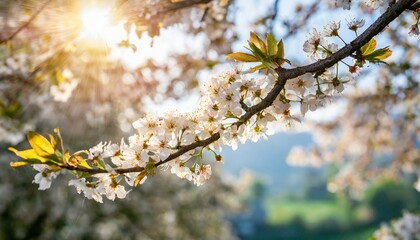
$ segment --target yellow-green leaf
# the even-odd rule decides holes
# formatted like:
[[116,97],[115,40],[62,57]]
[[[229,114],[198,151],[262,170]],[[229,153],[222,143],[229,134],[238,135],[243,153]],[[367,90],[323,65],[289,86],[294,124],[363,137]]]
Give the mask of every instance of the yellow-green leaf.
[[60,151],[63,152],[64,152],[64,150],[62,138],[60,132],[61,131],[57,128],[55,128],[54,131],[57,136],[57,145],[55,146],[60,147]]
[[42,161],[39,159],[31,158],[29,159],[23,159],[20,161],[16,162],[12,162],[11,161],[10,166],[15,167],[19,167],[24,166],[30,164],[51,164],[51,162],[47,160],[46,161]]
[[145,177],[147,176],[147,172],[148,171],[144,170],[138,174],[134,181],[134,187],[137,187],[139,184],[144,178]]
[[363,56],[369,55],[371,53],[375,50],[376,46],[376,41],[373,37],[371,40],[360,49]]
[[80,160],[79,162],[79,166],[89,169],[93,168],[88,164],[86,160],[82,159],[84,160]]
[[236,52],[227,55],[227,58],[236,60],[242,62],[255,62],[259,60],[254,56],[250,54],[240,52]]
[[267,52],[267,48],[264,41],[257,36],[254,32],[251,32],[250,35],[250,40],[248,40],[252,43],[259,49],[264,53],[266,54]]
[[371,54],[370,55],[374,56],[376,59],[383,60],[391,56],[392,55],[392,51],[387,47],[386,48],[380,49],[379,49],[375,51]]
[[48,134],[50,141],[51,144],[55,151],[57,148],[57,143],[53,135],[49,134]]
[[266,36],[266,41],[268,50],[268,54],[271,56],[273,56],[277,54],[277,49],[278,49],[276,40],[275,39],[273,35],[269,33],[267,33]]
[[281,39],[278,43],[277,48],[278,48],[277,52],[277,56],[278,58],[283,59],[284,57],[284,47],[283,42]]
[[28,162],[12,162],[11,161],[10,166],[14,168],[25,166],[29,164]]
[[53,147],[49,141],[41,135],[35,132],[31,131],[29,132],[28,132],[27,136],[29,143],[38,155],[43,156],[54,154],[55,152]]
[[262,52],[256,45],[249,41],[248,42],[248,43],[250,47],[248,50],[250,50],[254,56],[258,58],[258,61],[263,61],[266,57],[265,53]]
[[69,158],[68,163],[73,166],[78,166],[83,167],[89,169],[93,168],[87,163],[87,162],[84,158],[77,154],[75,154],[70,157]]
[[251,68],[250,71],[251,73],[256,71],[264,69],[269,68],[269,66],[265,64],[261,64],[257,66]]
[[13,152],[19,157],[23,159],[39,158],[38,157],[40,156],[34,151],[36,150],[31,149],[20,151],[17,150],[17,149],[10,147],[9,150]]

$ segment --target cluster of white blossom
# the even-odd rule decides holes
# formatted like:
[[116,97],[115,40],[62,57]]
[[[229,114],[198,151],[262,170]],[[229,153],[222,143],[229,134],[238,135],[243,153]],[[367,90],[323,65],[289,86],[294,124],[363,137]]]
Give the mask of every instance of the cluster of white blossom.
[[[312,61],[316,61],[327,57],[340,49],[336,43],[329,43],[328,38],[337,37],[343,41],[344,41],[339,34],[339,30],[341,26],[340,22],[333,21],[323,27],[323,30],[320,34],[314,27],[308,36],[308,38],[303,45],[303,49],[307,54]],[[365,21],[363,20],[351,19],[353,20],[348,21],[347,25],[348,29],[356,32],[359,28],[364,27]]]
[[413,239],[420,239],[420,216],[409,212],[404,212],[403,217],[399,219],[392,222],[391,225],[382,225],[381,228],[374,232],[374,239],[398,240],[402,239],[406,240]]
[[50,88],[50,93],[55,101],[60,102],[67,102],[70,97],[71,97],[73,90],[77,87],[78,83],[78,81],[74,76],[72,72],[68,69],[64,69],[61,74],[61,79],[63,80],[56,85],[52,85]]
[[0,62],[0,76],[11,76],[15,75],[20,76],[25,76],[28,72],[27,61],[28,63],[28,55],[21,53],[5,58],[4,61]]
[[[351,0],[326,0],[327,4],[331,7],[339,8],[341,7],[346,10],[350,10],[352,2]],[[363,2],[365,6],[366,6],[373,9],[377,9],[378,7],[383,6],[389,2],[390,1],[384,0],[366,0]]]
[[[120,145],[102,142],[89,150],[88,160],[93,163],[110,159],[109,163],[102,167],[108,172],[92,175],[95,181],[85,179],[71,180],[70,185],[76,186],[78,192],[84,192],[86,197],[102,202],[102,194],[113,201],[115,197],[123,198],[127,193],[120,183],[124,180],[130,186],[145,182],[147,175],[153,175],[156,167],[167,169],[179,177],[194,182],[198,187],[210,178],[211,172],[210,165],[203,163],[203,151],[208,150],[214,154],[216,161],[221,161],[220,153],[222,146],[230,146],[235,151],[239,144],[243,144],[248,140],[255,142],[262,138],[266,138],[268,133],[268,124],[275,122],[290,126],[309,111],[314,111],[332,101],[332,96],[343,92],[346,84],[352,83],[353,79],[348,76],[340,76],[337,65],[316,76],[308,74],[287,81],[283,90],[269,107],[252,115],[249,119],[242,118],[251,107],[261,102],[273,88],[277,81],[275,75],[265,75],[254,78],[244,74],[237,70],[214,76],[204,84],[201,90],[202,95],[196,111],[187,113],[180,113],[176,111],[167,112],[162,116],[148,115],[134,122],[133,127],[137,130],[136,134],[128,138],[128,144],[123,139]],[[324,39],[314,30],[310,38],[304,45],[304,50],[316,51],[311,56],[314,60],[332,53],[338,49],[338,44],[328,44],[328,50],[323,48]],[[170,157],[185,146],[214,137],[218,136],[214,140],[193,149],[177,157]],[[324,27],[323,36],[337,36],[337,30],[341,27],[339,23],[334,22]],[[122,169],[141,169],[138,171],[116,172],[115,168]],[[292,106],[296,106],[301,111],[297,113],[292,111]]]
[[[93,174],[90,180],[84,178],[71,180],[70,184],[76,187],[79,193],[83,192],[87,198],[102,202],[102,194],[112,200],[125,197],[127,192],[121,184],[123,180],[132,187],[139,175],[138,171],[121,174],[115,172],[115,168],[126,169],[139,167],[146,169],[159,165],[164,169],[168,169],[180,178],[192,181],[199,186],[209,179],[211,174],[211,166],[203,163],[202,153],[205,147],[198,151],[192,150],[170,161],[164,161],[180,149],[197,141],[204,140],[219,133],[220,139],[209,144],[205,148],[214,153],[216,161],[221,161],[221,157],[218,153],[223,145],[230,146],[234,149],[248,140],[257,141],[262,138],[266,138],[268,128],[267,124],[271,122],[283,122],[287,124],[300,119],[290,113],[291,104],[292,100],[301,105],[301,112],[303,116],[308,109],[312,111],[326,103],[330,98],[326,93],[333,94],[342,91],[342,84],[329,73],[319,77],[325,86],[316,85],[316,80],[309,75],[290,80],[285,87],[285,93],[276,98],[273,104],[265,110],[256,114],[243,124],[238,124],[246,109],[260,102],[274,86],[276,80],[268,75],[257,78],[248,78],[237,71],[214,76],[202,89],[203,96],[199,103],[198,110],[190,113],[168,112],[161,117],[149,115],[134,122],[133,127],[137,130],[136,134],[128,138],[128,144],[123,140],[120,145],[102,142],[89,150],[88,160],[93,162],[110,158],[112,167],[108,164],[104,167],[109,173]],[[44,180],[42,188],[48,187],[52,178],[44,171]],[[139,182],[141,185],[146,179],[148,174],[144,174]]]
[[[392,75],[389,70],[380,70],[377,76],[376,90],[371,89],[350,91],[345,94],[347,102],[342,106],[343,111],[340,115],[325,122],[307,123],[312,132],[315,145],[310,148],[295,147],[290,152],[287,158],[288,163],[295,166],[308,166],[317,167],[327,164],[333,163],[339,167],[336,175],[331,178],[328,188],[331,192],[348,190],[354,196],[358,196],[374,181],[380,176],[393,179],[406,174],[417,175],[417,181],[414,185],[416,189],[420,191],[420,173],[417,162],[420,158],[420,152],[416,146],[418,127],[416,116],[418,112],[418,103],[420,98],[409,89],[398,88],[384,94],[384,89],[389,83],[383,79],[392,79]],[[401,97],[399,104],[395,103],[396,97]],[[395,108],[389,109],[390,104],[395,104]]]

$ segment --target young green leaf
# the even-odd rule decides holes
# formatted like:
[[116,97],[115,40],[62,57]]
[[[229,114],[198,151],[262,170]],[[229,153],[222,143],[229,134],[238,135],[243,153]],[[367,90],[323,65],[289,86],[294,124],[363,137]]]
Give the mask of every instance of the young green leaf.
[[53,135],[49,134],[48,134],[50,141],[51,144],[55,151],[56,149],[57,151],[57,143]]
[[55,127],[54,132],[57,136],[57,147],[61,148],[60,149],[60,152],[63,153],[64,153],[64,148],[62,139],[60,131],[57,127],[56,129]]
[[253,53],[253,55],[257,57],[259,61],[263,61],[264,60],[266,56],[265,53],[260,50],[256,45],[249,41],[248,41],[250,48],[249,50]]
[[242,62],[256,62],[259,60],[256,57],[250,54],[240,52],[236,52],[227,55],[227,58],[235,60]]
[[20,161],[22,162],[11,162],[10,165],[11,167],[16,168],[28,165],[30,163],[26,162]]
[[260,51],[264,53],[264,55],[267,54],[267,47],[264,41],[259,38],[254,32],[251,32],[250,34],[250,38],[249,42],[253,43]]
[[390,47],[385,47],[387,48],[384,48],[376,50],[370,54],[366,56],[366,60],[373,62],[373,61],[378,60],[383,60],[387,58],[392,55],[392,51],[388,48]]
[[273,56],[276,55],[278,50],[277,43],[273,35],[269,33],[267,33],[266,36],[266,40],[268,51],[269,56]]
[[87,162],[84,158],[77,154],[73,154],[73,155],[69,157],[68,163],[73,166],[78,166],[83,167],[89,169],[93,168],[87,163]]
[[360,49],[363,56],[369,55],[371,53],[375,50],[376,46],[376,41],[373,37],[368,43],[361,47],[361,49]]
[[283,42],[281,39],[278,43],[277,48],[278,48],[277,52],[277,56],[278,58],[283,59],[284,57],[284,47]]
[[19,151],[16,149],[11,147],[7,149],[13,152],[19,157],[23,159],[25,159],[38,158],[39,156],[35,151],[34,149],[30,149],[21,151]]
[[134,181],[134,187],[137,187],[142,180],[147,176],[147,172],[148,171],[144,170],[138,174]]
[[251,73],[257,71],[268,68],[270,67],[266,64],[264,63],[262,64],[261,64],[257,66],[251,68],[250,71]]
[[29,143],[35,151],[39,156],[44,156],[54,154],[55,152],[53,147],[49,141],[41,135],[35,132],[31,131],[29,133],[28,131],[27,138]]
[[41,162],[40,160],[36,159],[26,159],[16,162],[12,162],[11,161],[10,166],[15,168],[17,167],[20,167],[25,166],[31,164],[50,164],[50,162]]

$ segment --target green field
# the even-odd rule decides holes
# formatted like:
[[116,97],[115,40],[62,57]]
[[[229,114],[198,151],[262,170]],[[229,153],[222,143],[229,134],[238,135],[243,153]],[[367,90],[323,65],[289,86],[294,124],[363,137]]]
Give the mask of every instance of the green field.
[[317,201],[298,200],[294,201],[288,200],[282,200],[274,197],[269,199],[264,203],[267,210],[267,220],[270,225],[280,225],[287,224],[299,218],[309,227],[313,227],[318,224],[325,221],[333,221],[341,225],[349,224],[350,218],[348,209],[345,205],[333,200]]

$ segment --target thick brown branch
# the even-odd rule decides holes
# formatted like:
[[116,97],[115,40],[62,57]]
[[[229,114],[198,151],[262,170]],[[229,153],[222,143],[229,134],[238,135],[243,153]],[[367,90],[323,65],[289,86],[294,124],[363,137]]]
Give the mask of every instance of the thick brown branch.
[[[275,69],[278,75],[278,79],[272,90],[268,94],[261,102],[249,108],[247,112],[239,119],[236,125],[239,126],[245,123],[253,116],[259,112],[271,106],[274,101],[283,89],[288,79],[292,79],[307,73],[319,73],[332,66],[341,60],[349,56],[364,45],[372,38],[381,32],[386,26],[400,15],[403,11],[411,6],[416,0],[401,0],[392,6],[382,15],[367,29],[358,37],[349,44],[327,58],[305,66],[289,69],[282,69],[284,68]],[[172,154],[166,159],[156,164],[155,166],[160,166],[176,158],[189,151],[199,147],[204,147],[216,141],[220,138],[220,134],[217,133],[206,139],[198,141],[189,145],[183,146],[176,152]],[[60,166],[63,168],[91,173],[103,173],[108,172],[105,170],[90,169],[68,166]],[[114,170],[118,173],[139,172],[145,169],[141,167],[132,167],[134,168],[116,169]]]
[[28,21],[23,24],[8,37],[0,40],[0,44],[1,44],[8,41],[12,40],[17,34],[29,26],[36,18],[47,6],[51,1],[52,0],[46,0],[41,6],[31,17]]
[[417,2],[413,4],[409,7],[407,9],[414,11],[416,11],[420,9],[420,1],[417,1]]
[[375,36],[381,32],[387,25],[399,16],[402,12],[408,8],[413,5],[416,0],[400,0],[395,4],[391,7],[383,14],[367,29],[358,37],[350,43],[345,46],[338,51],[327,58],[311,64],[304,66],[280,71],[280,75],[285,78],[289,79],[298,77],[306,73],[314,73],[321,72],[330,67],[344,58],[350,56],[354,52],[359,49],[368,42]]

